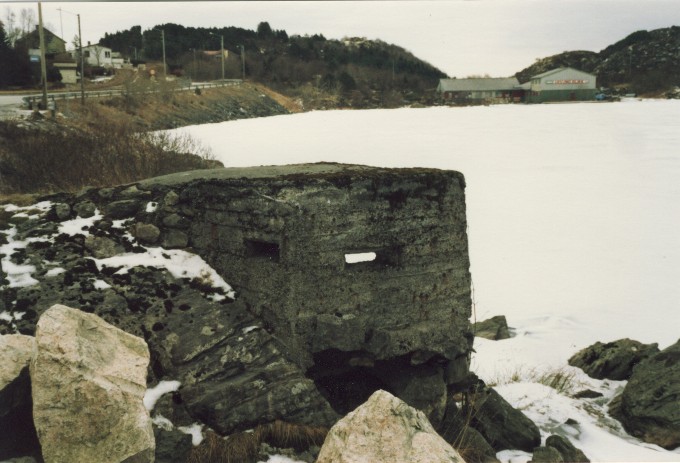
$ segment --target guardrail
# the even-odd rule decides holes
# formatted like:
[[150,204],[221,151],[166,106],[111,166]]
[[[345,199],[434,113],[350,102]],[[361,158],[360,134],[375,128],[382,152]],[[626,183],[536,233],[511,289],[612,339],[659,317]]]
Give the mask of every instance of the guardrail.
[[[141,94],[158,93],[164,91],[186,91],[198,89],[202,89],[234,86],[241,85],[242,79],[226,79],[222,81],[184,85],[164,89],[158,88],[146,89],[138,91],[125,89],[113,89],[86,91],[84,95],[86,99],[93,98],[111,97],[115,96],[128,94],[130,95]],[[58,93],[48,93],[48,106],[52,105],[53,109],[56,105],[56,101],[81,98],[81,92],[58,92]],[[30,109],[37,108],[42,100],[42,94],[36,94],[23,97],[24,104]]]

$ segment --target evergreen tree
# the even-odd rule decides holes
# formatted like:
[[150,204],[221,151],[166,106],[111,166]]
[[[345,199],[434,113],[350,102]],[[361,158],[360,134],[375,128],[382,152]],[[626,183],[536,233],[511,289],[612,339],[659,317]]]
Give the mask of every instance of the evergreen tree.
[[0,20],[0,88],[10,86],[19,86],[31,83],[31,72],[27,58],[24,58],[9,46],[3,23]]

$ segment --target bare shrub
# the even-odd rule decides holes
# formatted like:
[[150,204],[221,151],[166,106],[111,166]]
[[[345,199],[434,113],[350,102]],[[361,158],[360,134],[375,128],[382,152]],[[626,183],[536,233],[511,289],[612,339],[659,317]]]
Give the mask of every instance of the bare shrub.
[[101,187],[127,183],[150,177],[188,170],[214,167],[218,164],[209,151],[187,135],[177,136],[167,133],[136,132],[129,123],[115,122],[106,119],[98,120],[95,109],[87,126],[79,129],[62,127],[57,124],[47,124],[39,129],[24,129],[11,122],[0,123],[0,193],[41,193],[61,191],[75,191],[85,186]]

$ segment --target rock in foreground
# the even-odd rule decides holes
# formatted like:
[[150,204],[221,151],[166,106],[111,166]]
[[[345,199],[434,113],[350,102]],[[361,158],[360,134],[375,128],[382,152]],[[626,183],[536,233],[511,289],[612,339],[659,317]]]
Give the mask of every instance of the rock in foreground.
[[653,443],[667,449],[673,449],[680,446],[680,340],[678,342],[646,360],[636,367],[620,398],[617,408],[610,409],[610,413],[621,422],[629,433],[647,442]]
[[365,462],[378,463],[458,463],[465,462],[458,453],[435,432],[425,415],[385,391],[380,390],[371,395],[368,401],[339,421],[330,431],[322,447],[317,463],[361,463]]
[[143,404],[149,353],[144,341],[110,325],[94,315],[56,304],[44,313],[37,324],[36,337],[37,348],[30,366],[32,383],[33,413],[44,459],[48,463],[96,462],[101,463],[132,463],[153,462],[154,439],[149,415]]
[[32,417],[32,408],[28,367],[34,347],[34,341],[33,337],[22,335],[6,335],[0,337],[0,389],[0,460],[29,454],[39,447]]

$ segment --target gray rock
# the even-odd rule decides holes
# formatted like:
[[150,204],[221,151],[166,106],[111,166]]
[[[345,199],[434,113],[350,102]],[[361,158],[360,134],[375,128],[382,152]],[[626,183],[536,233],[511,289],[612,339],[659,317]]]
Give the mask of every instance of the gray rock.
[[458,451],[467,463],[497,463],[500,461],[496,457],[496,451],[477,430],[470,426],[470,410],[464,411],[459,409],[452,397],[447,404],[445,415],[440,425],[436,428],[439,434]]
[[138,212],[140,205],[137,200],[122,200],[118,201],[115,201],[108,204],[104,207],[104,214],[108,217],[112,219],[122,219],[132,217]]
[[552,447],[538,447],[533,450],[533,456],[529,463],[564,463],[565,461],[562,456],[558,450]]
[[137,240],[144,244],[153,244],[157,242],[159,237],[161,233],[158,227],[152,224],[139,222],[134,225],[133,234]]
[[582,451],[574,446],[568,439],[558,435],[550,435],[546,441],[546,447],[553,448],[559,452],[564,462],[575,463],[590,463],[590,461]]
[[169,249],[174,249],[183,248],[187,247],[189,242],[189,238],[187,234],[179,230],[174,230],[170,229],[164,233],[162,242],[162,246]]
[[176,213],[173,213],[168,215],[163,218],[162,222],[165,227],[187,229],[190,225],[190,221]]
[[56,304],[42,315],[37,325],[36,340],[37,347],[30,365],[34,420],[45,460],[51,462],[97,461],[103,463],[118,463],[124,461],[153,462],[154,438],[149,415],[143,404],[143,397],[146,390],[146,370],[149,360],[149,352],[144,341],[107,324],[97,316]]
[[89,218],[94,216],[96,210],[96,206],[93,202],[89,201],[83,201],[75,204],[73,208],[76,213],[79,217],[85,218]]
[[492,340],[501,340],[511,338],[505,315],[501,315],[499,316],[495,316],[489,319],[479,322],[473,324],[472,330],[476,337],[480,337]]
[[538,427],[520,411],[515,409],[493,389],[489,388],[471,395],[470,404],[472,408],[471,419],[471,425],[480,432],[491,446],[498,451],[509,449],[517,449],[529,452],[539,446],[541,441]]
[[147,198],[152,194],[148,191],[139,190],[135,184],[125,189],[120,192],[120,197],[128,199]]
[[54,206],[55,213],[57,217],[60,221],[63,221],[70,217],[71,211],[71,207],[67,204],[63,203],[59,203]]
[[372,395],[367,402],[343,418],[331,428],[321,449],[317,463],[361,463],[366,462],[379,463],[463,463],[461,456],[445,441],[434,430],[424,414],[410,407],[399,399],[380,389]]
[[436,427],[440,424],[445,414],[448,392],[441,367],[426,365],[413,366],[409,367],[404,366],[398,369],[389,364],[384,368],[377,368],[376,373],[390,388],[393,393],[409,405],[425,413],[431,423]]
[[154,427],[154,433],[156,449],[155,450],[155,463],[168,463],[183,462],[187,461],[192,448],[192,436],[181,432],[176,429],[167,430],[159,427]]
[[84,245],[86,249],[88,249],[95,258],[102,259],[108,258],[124,252],[124,247],[113,240],[107,237],[88,235],[85,239]]
[[97,191],[100,198],[106,199],[110,199],[114,196],[115,192],[115,188],[103,188]]
[[580,368],[587,374],[596,379],[626,380],[630,377],[636,365],[653,355],[659,352],[658,344],[645,344],[629,339],[623,339],[605,344],[598,342],[578,352],[568,360],[569,365]]
[[164,197],[163,201],[163,205],[172,207],[177,205],[179,201],[179,195],[173,190],[171,190],[167,192],[167,193]]
[[667,449],[674,449],[680,445],[680,408],[677,401],[680,396],[680,341],[646,359],[635,368],[616,405],[614,402],[610,408],[610,413],[621,422],[626,430],[634,436]]

